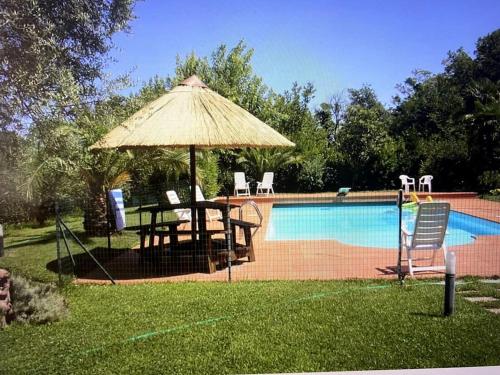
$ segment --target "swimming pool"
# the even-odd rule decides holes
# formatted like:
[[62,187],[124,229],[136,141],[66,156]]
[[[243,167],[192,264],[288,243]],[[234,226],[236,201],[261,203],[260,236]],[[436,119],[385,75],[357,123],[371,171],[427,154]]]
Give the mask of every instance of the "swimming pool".
[[[368,247],[385,248],[398,248],[398,207],[393,203],[327,203],[325,204],[275,204],[272,209],[265,239],[269,241],[290,240],[336,240],[345,244]],[[446,238],[447,246],[459,245],[473,243],[477,235],[500,235],[500,224],[451,210]],[[416,212],[404,209],[403,214],[403,221],[412,233]]]

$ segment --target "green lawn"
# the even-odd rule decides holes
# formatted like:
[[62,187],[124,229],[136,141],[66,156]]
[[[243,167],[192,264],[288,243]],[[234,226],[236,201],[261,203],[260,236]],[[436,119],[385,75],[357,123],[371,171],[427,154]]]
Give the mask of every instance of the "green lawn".
[[[5,267],[24,276],[36,281],[47,282],[57,282],[58,274],[47,269],[57,261],[55,234],[55,223],[52,219],[43,228],[36,225],[7,226],[5,233],[5,256],[0,259],[0,267]],[[79,238],[89,250],[99,247],[107,247],[107,237],[89,237],[84,234],[82,217],[77,215],[65,216],[64,221],[68,226]],[[122,234],[112,236],[112,244],[113,248],[129,247],[138,241],[138,236],[131,230]],[[71,268],[65,247],[61,240],[61,251],[62,257],[66,257],[63,267],[64,271],[70,272]],[[71,252],[76,255],[84,251],[67,234]],[[138,216],[127,212],[127,224],[132,225],[139,224]],[[151,221],[149,215],[143,214],[144,223]],[[172,218],[166,214],[164,220]]]
[[500,365],[500,318],[459,297],[457,301],[457,314],[449,319],[441,316],[443,287],[434,285],[409,285],[403,288],[391,282],[241,282],[232,284],[214,283],[150,284],[134,286],[68,286],[64,291],[71,313],[66,320],[46,326],[11,326],[2,333],[3,354],[2,369],[6,373],[40,373],[83,374],[92,369],[92,373],[142,373],[229,373],[284,372],[493,365]]
[[[443,286],[411,281],[401,288],[395,281],[290,282],[184,283],[150,284],[131,286],[83,286],[67,285],[61,290],[68,303],[70,314],[65,320],[50,325],[36,326],[12,325],[0,333],[2,342],[2,372],[15,374],[52,373],[70,374],[99,373],[149,374],[158,373],[254,373],[438,367],[500,365],[500,318],[457,295],[457,313],[451,318],[442,318]],[[45,281],[57,281],[57,275],[47,269],[47,263],[55,260],[55,249],[53,227],[40,228],[25,226],[16,228],[8,228],[6,257],[0,258],[0,265],[34,279]],[[500,297],[497,286],[470,281],[460,289],[470,289],[471,293]],[[89,247],[103,245],[106,239],[84,238]],[[68,222],[75,231],[81,231],[81,219],[71,217]],[[500,307],[496,302],[486,307]],[[133,235],[121,240],[132,241]]]

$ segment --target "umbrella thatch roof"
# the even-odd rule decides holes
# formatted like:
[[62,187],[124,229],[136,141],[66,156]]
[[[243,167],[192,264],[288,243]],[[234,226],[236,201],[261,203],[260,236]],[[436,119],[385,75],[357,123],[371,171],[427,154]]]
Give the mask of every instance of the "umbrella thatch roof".
[[196,76],[192,76],[179,84],[170,91],[141,109],[123,123],[112,130],[99,141],[90,148],[96,149],[107,148],[118,148],[129,149],[138,148],[169,147],[186,148],[193,145],[197,148],[214,148],[273,147],[293,146],[295,145],[269,126],[234,103],[211,90]]

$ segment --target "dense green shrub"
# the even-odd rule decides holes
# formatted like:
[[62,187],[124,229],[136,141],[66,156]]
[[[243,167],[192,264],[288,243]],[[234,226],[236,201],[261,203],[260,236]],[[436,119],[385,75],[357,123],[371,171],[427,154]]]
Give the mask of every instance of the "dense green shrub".
[[500,172],[498,171],[485,171],[478,177],[480,187],[483,191],[492,190],[492,191],[499,190],[500,184]]
[[203,152],[203,156],[197,160],[197,165],[201,172],[201,184],[202,190],[206,199],[212,198],[218,195],[220,187],[218,181],[219,168],[218,165],[218,158],[213,152],[207,151],[208,152]]
[[323,175],[325,167],[325,160],[318,157],[303,161],[301,167],[300,171],[297,178],[298,185],[301,191],[312,192],[322,191],[324,187],[324,179]]
[[66,316],[68,312],[66,304],[62,296],[58,293],[56,287],[50,284],[36,283],[19,276],[13,275],[11,281],[11,298],[16,322],[40,324],[58,321]]

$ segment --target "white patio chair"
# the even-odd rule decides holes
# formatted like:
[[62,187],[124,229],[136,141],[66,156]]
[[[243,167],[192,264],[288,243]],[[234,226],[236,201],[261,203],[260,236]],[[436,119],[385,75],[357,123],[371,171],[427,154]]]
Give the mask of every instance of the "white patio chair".
[[[414,272],[423,271],[431,271],[444,270],[447,251],[445,243],[445,237],[450,210],[450,203],[436,202],[430,203],[424,202],[419,205],[413,233],[410,233],[406,228],[402,228],[402,240],[403,248],[406,252],[407,258],[401,260],[407,261],[410,275],[414,277]],[[435,265],[437,252],[442,248],[444,257],[442,265]],[[432,251],[432,257],[415,258],[415,253],[421,251]],[[430,261],[429,265],[417,266],[414,263],[422,261]]]
[[410,189],[410,186],[413,186],[413,191],[415,191],[415,179],[410,177],[406,175],[400,175],[399,178],[401,181],[401,185],[403,189],[404,187],[404,192],[408,194]]
[[423,175],[419,180],[419,193],[420,191],[424,192],[425,190],[425,186],[429,187],[428,188],[429,193],[433,192],[432,191],[431,184],[433,177],[432,175]]
[[[265,172],[262,181],[257,183],[256,195],[262,194],[266,194],[266,196],[269,196],[270,191],[274,196],[273,184],[274,174],[273,172]],[[263,192],[266,191],[265,193]]]
[[[250,196],[250,189],[248,181],[247,183],[246,181],[244,172],[235,172],[234,175],[234,195],[237,196]],[[239,192],[243,191],[243,193]]]
[[[207,216],[210,222],[211,221],[222,219],[222,214],[220,210],[207,210],[206,213]],[[199,185],[196,185],[196,201],[201,202],[206,200],[201,189]],[[214,201],[214,199],[210,199],[209,201]]]
[[[173,210],[177,216],[178,220],[187,220],[191,221],[191,210],[188,208],[182,208],[180,209],[175,209]],[[170,204],[179,204],[181,203],[176,192],[173,190],[171,190],[166,192],[167,198]]]

